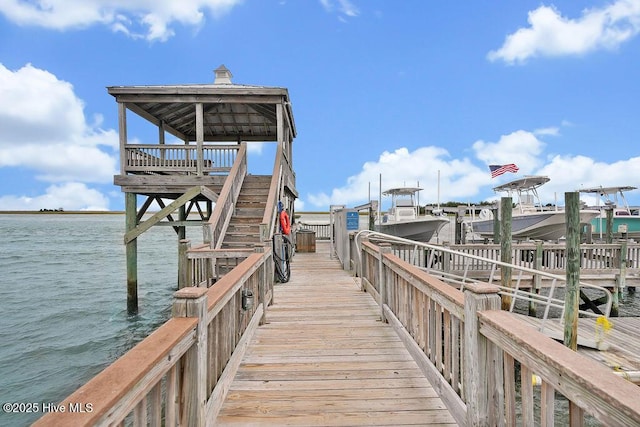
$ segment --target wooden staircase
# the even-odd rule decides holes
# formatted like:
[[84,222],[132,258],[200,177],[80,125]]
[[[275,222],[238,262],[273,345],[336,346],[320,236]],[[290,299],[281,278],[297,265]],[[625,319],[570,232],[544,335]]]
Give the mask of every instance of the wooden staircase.
[[221,248],[228,249],[252,249],[255,245],[260,243],[260,224],[263,218],[271,181],[271,175],[247,175],[244,179],[242,187],[237,201],[235,210],[232,216],[223,241]]

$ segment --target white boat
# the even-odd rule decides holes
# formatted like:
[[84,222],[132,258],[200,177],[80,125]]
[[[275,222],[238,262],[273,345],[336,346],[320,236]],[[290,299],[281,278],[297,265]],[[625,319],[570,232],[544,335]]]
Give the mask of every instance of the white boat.
[[636,190],[638,187],[628,186],[621,186],[617,187],[605,187],[583,188],[579,190],[582,193],[596,194],[599,196],[595,209],[599,210],[600,215],[591,221],[593,234],[599,234],[601,238],[606,231],[607,227],[606,223],[607,211],[611,210],[613,214],[612,218],[613,220],[612,228],[613,234],[616,238],[621,237],[625,233],[628,238],[640,239],[640,209],[630,209],[624,193],[628,191]]
[[[494,188],[495,192],[505,192],[518,201],[512,212],[512,238],[518,240],[558,240],[566,234],[566,222],[565,211],[557,207],[543,207],[536,189],[551,180],[546,176],[528,176],[509,182]],[[486,239],[494,236],[494,225],[493,212],[489,209],[484,209],[480,212],[478,220],[474,218],[470,221],[471,231]],[[580,210],[580,223],[590,223],[592,219],[599,215],[599,210]]]
[[433,215],[419,215],[419,211],[416,199],[417,194],[423,188],[415,187],[400,187],[386,190],[383,195],[392,197],[392,204],[390,209],[386,213],[382,215],[381,221],[376,221],[376,230],[383,233],[416,241],[425,242],[429,242],[445,225],[449,223],[449,219],[445,216]]

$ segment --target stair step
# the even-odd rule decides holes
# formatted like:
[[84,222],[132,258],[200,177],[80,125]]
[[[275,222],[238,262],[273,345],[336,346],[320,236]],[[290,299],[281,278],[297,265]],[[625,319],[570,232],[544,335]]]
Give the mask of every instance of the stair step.
[[260,243],[260,236],[250,236],[252,235],[244,236],[237,236],[231,235],[226,237],[223,243],[231,245],[238,244],[246,244],[251,245],[255,244]]
[[251,242],[224,241],[222,245],[220,246],[224,249],[252,249],[254,248],[256,244],[260,243],[259,238],[257,241]]
[[235,211],[234,216],[241,217],[251,217],[262,218],[264,214],[264,209],[257,208],[253,207],[249,208],[245,208],[241,207],[242,208],[236,208]]
[[263,218],[270,189],[272,177],[269,175],[247,175],[245,178],[237,200],[234,213],[231,218],[222,244],[222,248],[234,249],[251,248],[260,243],[260,224]]
[[245,199],[243,200],[238,200],[236,203],[236,207],[259,208],[265,209],[266,205],[266,201],[264,200]]

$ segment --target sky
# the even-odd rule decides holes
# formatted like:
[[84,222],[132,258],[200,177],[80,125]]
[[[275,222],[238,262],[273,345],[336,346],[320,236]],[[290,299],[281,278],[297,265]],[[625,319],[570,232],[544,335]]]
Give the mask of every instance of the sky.
[[[112,180],[119,172],[117,105],[107,86],[213,83],[213,70],[223,64],[233,73],[233,83],[288,88],[297,132],[292,151],[298,192],[296,211],[325,211],[333,204],[357,206],[379,196],[380,188],[420,185],[420,204],[454,201],[472,204],[501,197],[492,188],[525,175],[547,175],[551,180],[538,190],[544,202],[564,204],[564,193],[595,186],[640,186],[640,0],[475,1],[369,0],[7,0],[0,1],[0,210],[124,210],[124,195]],[[273,166],[273,148],[268,144],[253,143],[248,163],[249,172],[269,174]],[[520,171],[491,178],[488,165],[516,163]],[[640,206],[640,190],[627,194],[629,203]],[[132,130],[128,138],[144,142],[146,134]],[[592,196],[582,195],[581,200],[594,205]]]

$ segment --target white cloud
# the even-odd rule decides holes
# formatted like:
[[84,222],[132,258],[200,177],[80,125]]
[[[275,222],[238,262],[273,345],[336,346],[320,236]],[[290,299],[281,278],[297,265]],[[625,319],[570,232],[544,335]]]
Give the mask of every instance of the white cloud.
[[509,64],[524,63],[528,58],[544,56],[548,57],[584,54],[599,49],[614,49],[624,42],[637,35],[640,30],[640,0],[619,0],[601,9],[594,8],[585,10],[580,18],[572,19],[562,16],[556,8],[548,6],[542,6],[528,13],[529,27],[520,29],[506,37],[504,44],[498,49],[490,52],[487,56],[489,60],[494,61],[501,60]]
[[45,194],[34,196],[16,196],[12,195],[4,196],[0,196],[0,205],[3,210],[28,210],[37,211],[41,209],[57,209],[62,208],[66,210],[107,211],[109,204],[108,199],[99,191],[89,188],[84,183],[71,182],[60,185],[53,185],[47,188]]
[[[84,104],[74,93],[72,85],[58,79],[50,73],[36,68],[29,64],[14,72],[9,70],[0,64],[0,151],[0,167],[25,167],[36,172],[39,179],[50,182],[77,181],[82,182],[109,183],[117,172],[117,157],[113,154],[118,146],[117,132],[113,130],[105,130],[95,127],[101,123],[101,116],[94,118],[95,124],[88,124],[84,115]],[[100,147],[108,147],[107,152]]]
[[[359,15],[359,10],[351,1],[347,0],[336,0],[338,1],[330,0],[319,0],[325,10],[328,12],[332,12],[337,9],[338,13],[350,17],[355,17]],[[341,20],[344,21],[344,18],[340,17]]]
[[[412,186],[419,184],[424,189],[420,194],[420,204],[433,204],[438,202],[438,171],[440,171],[440,203],[451,201],[470,203],[499,198],[502,194],[494,194],[490,189],[501,183],[526,175],[547,175],[552,180],[539,189],[542,202],[564,204],[564,193],[578,190],[583,187],[632,185],[640,188],[640,181],[628,172],[640,169],[640,156],[609,163],[601,162],[582,155],[550,155],[546,152],[547,144],[538,138],[544,136],[561,137],[557,127],[548,127],[533,131],[519,130],[500,136],[496,142],[478,140],[470,146],[476,158],[453,158],[444,148],[432,146],[423,147],[410,151],[405,147],[383,152],[376,161],[366,162],[358,173],[349,177],[344,185],[325,193],[308,194],[297,205],[297,210],[302,211],[303,207],[311,209],[326,209],[332,204],[344,204],[351,207],[366,202],[371,188],[371,198],[377,200],[379,196],[379,178],[382,173],[382,190],[405,185]],[[498,179],[491,179],[487,164],[516,163],[521,170],[516,174],[507,174]],[[388,207],[389,201],[383,198],[383,210]]]
[[506,135],[502,135],[497,142],[487,142],[480,140],[476,141],[472,146],[477,158],[488,165],[493,164],[504,164],[515,163],[520,169],[520,173],[531,173],[534,169],[540,165],[539,157],[546,145],[544,142],[538,139],[535,133],[523,130],[519,130]]
[[26,1],[20,0],[5,0],[0,2],[0,12],[10,20],[20,25],[30,25],[59,30],[76,29],[96,25],[106,25],[116,32],[121,32],[133,37],[143,37],[149,40],[165,41],[175,34],[170,25],[176,23],[193,26],[199,26],[204,22],[206,10],[215,18],[222,16],[244,0],[184,0],[180,1],[170,0],[45,0]]
[[386,151],[381,154],[377,161],[365,163],[359,173],[348,178],[345,186],[333,189],[331,194],[321,193],[308,195],[306,203],[316,207],[325,207],[331,204],[343,204],[350,206],[367,202],[371,187],[371,198],[377,200],[380,192],[379,186],[380,176],[382,174],[382,190],[406,185],[413,186],[418,184],[424,189],[420,194],[420,203],[436,203],[438,196],[438,171],[440,171],[440,186],[444,194],[445,190],[449,200],[457,198],[467,198],[477,194],[480,186],[488,183],[490,178],[489,174],[473,165],[469,159],[450,159],[449,153],[444,149],[439,147],[429,146],[419,148],[412,152],[403,147],[391,152]]
[[533,133],[534,135],[547,136],[556,136],[560,135],[560,131],[558,127],[549,127],[545,128],[542,128],[534,130]]

